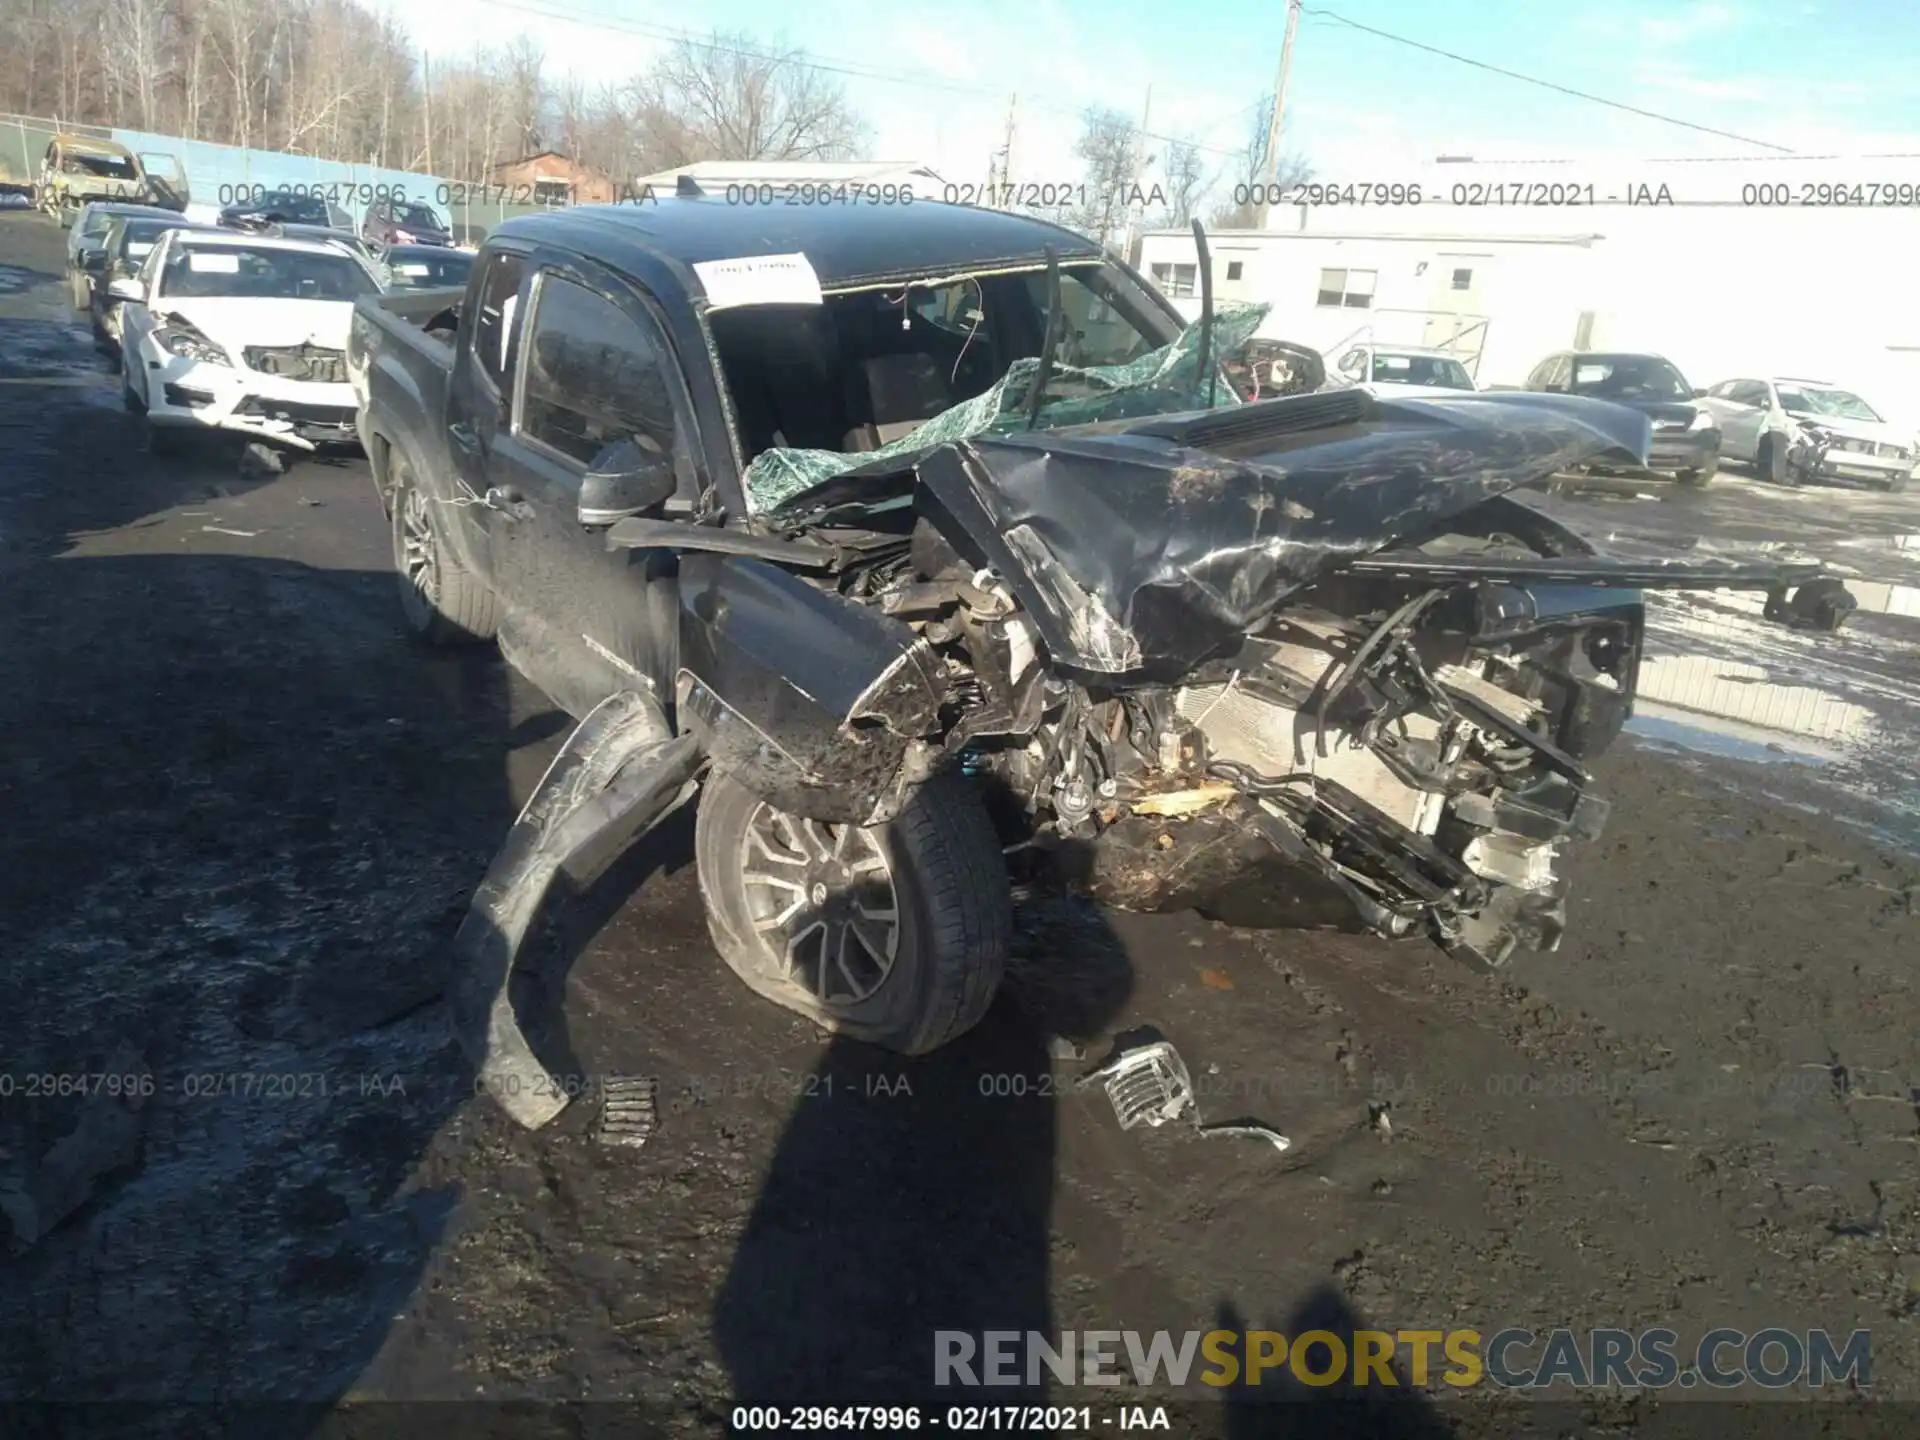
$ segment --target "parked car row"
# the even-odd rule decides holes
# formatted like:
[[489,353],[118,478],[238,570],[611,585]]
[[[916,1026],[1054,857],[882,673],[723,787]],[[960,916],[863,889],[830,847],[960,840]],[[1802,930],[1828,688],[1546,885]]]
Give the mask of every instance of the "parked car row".
[[236,224],[201,226],[169,211],[136,205],[92,204],[84,208],[68,241],[68,283],[74,309],[87,313],[96,345],[118,362],[127,406],[146,417],[153,448],[164,449],[183,434],[218,430],[240,434],[282,452],[355,444],[352,394],[343,365],[351,303],[361,295],[464,284],[473,256],[445,246],[380,245],[329,227],[246,219]]
[[1671,361],[1657,354],[1568,350],[1546,357],[1528,374],[1524,390],[1590,396],[1635,408],[1649,418],[1653,433],[1648,468],[1694,486],[1708,483],[1724,457],[1754,467],[1764,479],[1796,486],[1815,480],[1861,481],[1894,492],[1906,490],[1920,458],[1920,438],[1890,423],[1860,396],[1824,380],[1742,378],[1695,389]]

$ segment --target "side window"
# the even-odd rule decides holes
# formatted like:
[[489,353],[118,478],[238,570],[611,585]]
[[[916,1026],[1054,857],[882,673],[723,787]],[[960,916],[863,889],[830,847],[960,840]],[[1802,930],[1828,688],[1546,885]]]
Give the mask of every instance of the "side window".
[[1758,407],[1764,407],[1768,404],[1766,386],[1760,382],[1748,381],[1740,381],[1733,386],[1731,398],[1740,404]]
[[1565,355],[1557,356],[1551,363],[1544,387],[1549,391],[1564,392],[1569,389],[1573,367],[1572,357]]
[[515,313],[518,292],[527,267],[526,257],[509,252],[500,252],[491,257],[480,296],[480,308],[473,330],[474,358],[503,394],[516,357],[518,330]]
[[672,359],[663,338],[603,296],[549,272],[540,277],[533,303],[517,429],[522,436],[586,466],[610,445],[631,440],[644,449],[673,457],[684,481],[688,470],[667,371]]
[[1543,389],[1553,364],[1552,358],[1539,363],[1529,375],[1525,383],[1527,389]]

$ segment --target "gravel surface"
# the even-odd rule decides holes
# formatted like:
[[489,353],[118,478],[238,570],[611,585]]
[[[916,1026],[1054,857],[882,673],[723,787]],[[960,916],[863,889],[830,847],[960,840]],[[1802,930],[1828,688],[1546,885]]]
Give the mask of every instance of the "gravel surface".
[[[1483,977],[1422,944],[1231,929],[1189,916],[1133,917],[1034,896],[1021,906],[1017,973],[985,1026],[920,1061],[835,1042],[748,994],[710,950],[682,814],[544,928],[538,943],[585,1074],[655,1080],[655,1130],[643,1148],[600,1144],[591,1096],[538,1136],[519,1132],[474,1093],[436,998],[464,902],[567,723],[491,655],[425,655],[401,634],[382,515],[362,462],[297,464],[285,476],[244,478],[230,453],[159,461],[62,297],[60,233],[35,215],[0,214],[0,936],[0,1398],[139,1402],[98,1434],[214,1434],[200,1401],[621,1400],[662,1434],[720,1434],[735,1403],[951,1401],[928,1393],[933,1330],[1587,1328],[1871,1330],[1875,1434],[1920,1432],[1920,1016],[1914,761],[1917,620],[1865,613],[1838,638],[1780,631],[1726,596],[1656,608],[1654,652],[1713,655],[1870,711],[1819,755],[1709,744],[1726,727],[1702,718],[1624,744],[1596,767],[1616,808],[1605,839],[1573,855],[1573,926],[1562,950]],[[1807,544],[1890,586],[1903,580],[1920,500],[1819,490],[1786,494],[1729,474],[1703,494],[1556,499],[1600,530],[1662,543]],[[1071,1084],[1122,1030],[1148,1023],[1180,1045],[1208,1121],[1252,1115],[1291,1135],[1293,1147],[1118,1129],[1103,1094]],[[1434,1388],[1365,1410],[1352,1434],[1650,1433],[1680,1413],[1724,1434],[1751,1414],[1624,1398],[1517,1413]],[[1170,1413],[1183,1434],[1331,1433],[1330,1408],[1193,1404]],[[351,1420],[285,1409],[248,1434],[360,1433]],[[1751,1412],[1785,1435],[1813,1418],[1805,1395]]]

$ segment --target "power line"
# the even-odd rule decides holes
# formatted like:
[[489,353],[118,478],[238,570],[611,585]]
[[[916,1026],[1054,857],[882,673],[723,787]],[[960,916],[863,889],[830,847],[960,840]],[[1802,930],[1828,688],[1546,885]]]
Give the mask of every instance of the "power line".
[[1478,69],[1550,90],[1557,93],[1664,123],[1790,155],[1795,153],[1789,147],[1659,113],[1498,66],[1354,21],[1336,13],[1313,6],[1301,6],[1305,11],[1343,26]]

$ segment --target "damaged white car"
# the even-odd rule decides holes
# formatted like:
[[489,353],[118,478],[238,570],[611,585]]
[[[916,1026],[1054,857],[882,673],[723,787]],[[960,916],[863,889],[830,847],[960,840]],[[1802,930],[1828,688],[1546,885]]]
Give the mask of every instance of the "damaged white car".
[[344,368],[346,339],[356,298],[379,293],[379,280],[365,264],[339,248],[300,240],[184,228],[164,235],[135,276],[112,280],[108,294],[120,301],[124,394],[128,408],[146,416],[154,443],[184,433],[222,430],[301,452],[355,441],[355,397]]

